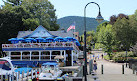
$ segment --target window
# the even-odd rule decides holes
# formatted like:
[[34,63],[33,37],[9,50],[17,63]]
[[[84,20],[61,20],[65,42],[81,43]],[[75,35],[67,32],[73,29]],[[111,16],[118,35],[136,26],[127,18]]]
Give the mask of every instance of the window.
[[11,70],[11,66],[9,62],[5,60],[0,60],[0,68],[4,70]]

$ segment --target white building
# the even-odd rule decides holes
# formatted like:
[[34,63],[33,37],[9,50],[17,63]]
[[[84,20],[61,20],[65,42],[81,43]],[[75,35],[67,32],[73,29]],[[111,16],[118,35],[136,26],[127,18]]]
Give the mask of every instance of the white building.
[[70,40],[73,36],[73,32],[71,31],[67,32],[63,31],[50,31],[46,30],[43,26],[39,26],[33,31],[19,31],[17,38],[8,39],[13,43],[9,44],[2,44],[2,49],[7,55],[7,56],[11,57],[11,61],[12,59],[14,63],[27,63],[29,65],[36,64],[37,62],[42,63],[46,61],[55,61],[54,57],[58,55],[60,55],[64,57],[64,61],[65,61],[67,65],[73,65],[73,61],[77,60],[79,52],[79,49],[77,45],[79,45],[79,42],[75,39],[73,38],[74,41],[70,41],[69,38],[70,36]]

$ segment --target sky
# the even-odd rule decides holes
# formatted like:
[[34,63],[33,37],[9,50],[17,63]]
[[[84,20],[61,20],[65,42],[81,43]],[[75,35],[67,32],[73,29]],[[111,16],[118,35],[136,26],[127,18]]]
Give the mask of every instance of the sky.
[[[110,16],[114,15],[118,15],[119,13],[123,13],[127,15],[131,15],[134,14],[134,13],[137,8],[137,0],[49,0],[54,6],[54,7],[56,10],[56,15],[58,19],[66,16],[84,16],[84,8],[87,3],[92,2],[96,2],[98,5],[99,3],[99,5],[101,9],[101,13],[105,20],[109,20]],[[86,17],[89,17],[96,18],[96,17],[98,14],[98,10],[99,10],[97,5],[93,4],[89,4],[86,9]],[[0,0],[0,4],[3,5],[2,0]]]

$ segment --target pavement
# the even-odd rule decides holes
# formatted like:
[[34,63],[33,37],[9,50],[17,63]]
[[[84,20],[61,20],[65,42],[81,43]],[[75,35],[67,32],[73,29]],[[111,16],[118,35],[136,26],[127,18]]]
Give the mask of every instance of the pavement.
[[[125,67],[124,65],[124,70],[125,70],[123,75],[122,73],[122,66],[123,64],[126,65],[123,63],[116,63],[108,61],[107,61],[103,59],[99,58],[98,60],[97,58],[97,66],[98,68],[96,74],[98,75],[95,75],[99,78],[98,79],[97,81],[137,81],[137,75],[135,74],[133,74],[133,70],[130,69]],[[101,56],[102,53],[103,55],[103,52],[99,51],[94,51],[91,53],[94,53],[96,57],[97,56]],[[97,80],[93,80],[92,75],[87,75],[87,77],[88,81],[95,81]],[[91,55],[87,55],[88,60],[89,59],[93,59],[93,56]],[[103,69],[104,73],[103,71],[104,74],[101,74],[101,65],[103,65]]]

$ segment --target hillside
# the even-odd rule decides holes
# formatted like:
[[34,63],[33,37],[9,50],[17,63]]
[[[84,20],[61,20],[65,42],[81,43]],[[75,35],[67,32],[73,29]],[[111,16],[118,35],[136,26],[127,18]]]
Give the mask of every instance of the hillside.
[[[60,26],[60,28],[64,28],[66,31],[68,27],[75,22],[76,24],[75,23],[76,29],[75,31],[78,31],[80,35],[82,35],[84,31],[84,21],[83,23],[84,18],[79,16],[66,16],[68,17],[64,17],[57,20],[57,24],[61,25]],[[87,16],[87,27],[86,27],[88,31],[95,30],[96,32],[96,27],[97,27],[99,23],[94,19],[96,18],[88,18]]]

